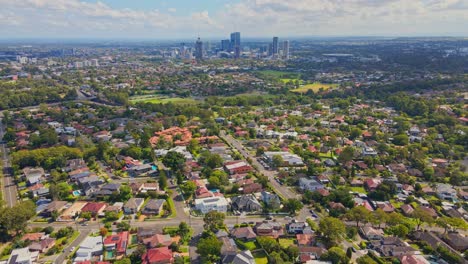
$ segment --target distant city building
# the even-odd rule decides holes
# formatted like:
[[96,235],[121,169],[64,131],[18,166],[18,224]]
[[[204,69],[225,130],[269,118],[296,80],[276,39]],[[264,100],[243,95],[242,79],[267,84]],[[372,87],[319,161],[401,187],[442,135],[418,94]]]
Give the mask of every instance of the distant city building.
[[230,36],[230,49],[231,51],[235,51],[236,47],[240,47],[241,45],[240,32],[232,32]]
[[195,44],[195,58],[198,60],[202,60],[203,58],[203,42],[199,39],[201,38],[198,38]]
[[273,45],[274,44],[270,43],[268,45],[268,55],[271,56],[273,55]]
[[283,58],[287,60],[288,60],[290,56],[289,52],[290,46],[289,40],[287,40],[283,42]]
[[228,39],[224,39],[226,40],[221,40],[221,51],[229,51],[230,47],[230,40]]
[[274,55],[278,54],[278,50],[279,48],[278,44],[279,38],[277,37],[273,37],[272,50],[272,55]]
[[91,61],[91,66],[94,67],[98,67],[99,65],[98,59],[91,59],[90,63]]
[[241,50],[240,51],[240,46],[235,46],[234,51],[234,58],[240,58]]

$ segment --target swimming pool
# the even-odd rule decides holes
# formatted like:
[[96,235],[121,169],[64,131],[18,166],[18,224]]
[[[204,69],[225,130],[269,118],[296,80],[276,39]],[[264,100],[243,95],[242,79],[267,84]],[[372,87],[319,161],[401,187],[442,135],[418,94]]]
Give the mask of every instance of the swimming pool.
[[72,192],[73,196],[78,197],[76,196],[81,196],[81,191],[80,190],[76,190]]

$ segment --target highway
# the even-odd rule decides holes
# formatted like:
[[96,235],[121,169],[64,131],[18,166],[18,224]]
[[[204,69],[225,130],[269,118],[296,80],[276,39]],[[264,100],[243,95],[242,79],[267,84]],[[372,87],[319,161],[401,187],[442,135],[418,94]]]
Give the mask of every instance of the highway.
[[[0,146],[0,150],[2,154],[3,178],[2,177],[3,182],[2,187],[3,198],[5,201],[7,206],[12,207],[16,204],[17,200],[17,190],[16,185],[13,178],[10,161],[9,151],[5,144],[1,143]],[[5,128],[3,123],[3,119],[0,119],[0,140],[2,140],[5,132]]]

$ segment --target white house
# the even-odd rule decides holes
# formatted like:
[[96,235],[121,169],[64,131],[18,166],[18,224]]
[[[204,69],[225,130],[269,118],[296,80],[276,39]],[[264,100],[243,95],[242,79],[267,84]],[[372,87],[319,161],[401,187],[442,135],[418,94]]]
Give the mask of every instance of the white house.
[[457,194],[456,190],[454,189],[452,185],[448,184],[438,184],[437,187],[437,194],[439,198],[447,200],[452,200],[456,198]]
[[314,179],[302,178],[300,178],[299,181],[299,187],[303,190],[315,191],[319,189],[323,189],[324,187],[325,186],[318,181]]
[[24,264],[33,264],[37,262],[39,251],[31,252],[28,247],[24,247],[26,248],[22,248],[14,249],[11,254],[7,262],[5,263]]
[[227,212],[228,206],[228,201],[223,197],[207,197],[209,198],[205,198],[195,199],[195,208],[203,213],[207,213],[211,211],[226,212]]
[[76,252],[76,256],[74,260],[74,264],[75,263],[83,261],[92,260],[93,257],[102,255],[103,246],[102,241],[102,237],[100,236],[96,236],[98,237],[87,237],[81,244],[79,248]]

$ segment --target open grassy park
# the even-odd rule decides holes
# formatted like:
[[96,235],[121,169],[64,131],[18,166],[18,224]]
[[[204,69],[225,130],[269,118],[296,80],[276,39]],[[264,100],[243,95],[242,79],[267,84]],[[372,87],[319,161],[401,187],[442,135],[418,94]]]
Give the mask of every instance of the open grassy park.
[[301,93],[305,93],[310,90],[314,91],[312,92],[317,92],[321,90],[319,89],[327,90],[333,88],[337,88],[338,86],[338,84],[328,84],[317,82],[313,82],[315,83],[308,84],[301,86],[298,88],[291,90],[292,92]]
[[136,96],[129,98],[132,103],[142,102],[146,103],[161,104],[165,104],[171,102],[175,104],[196,104],[200,101],[195,100],[191,98],[171,97],[167,97],[159,95],[147,95],[143,96]]

